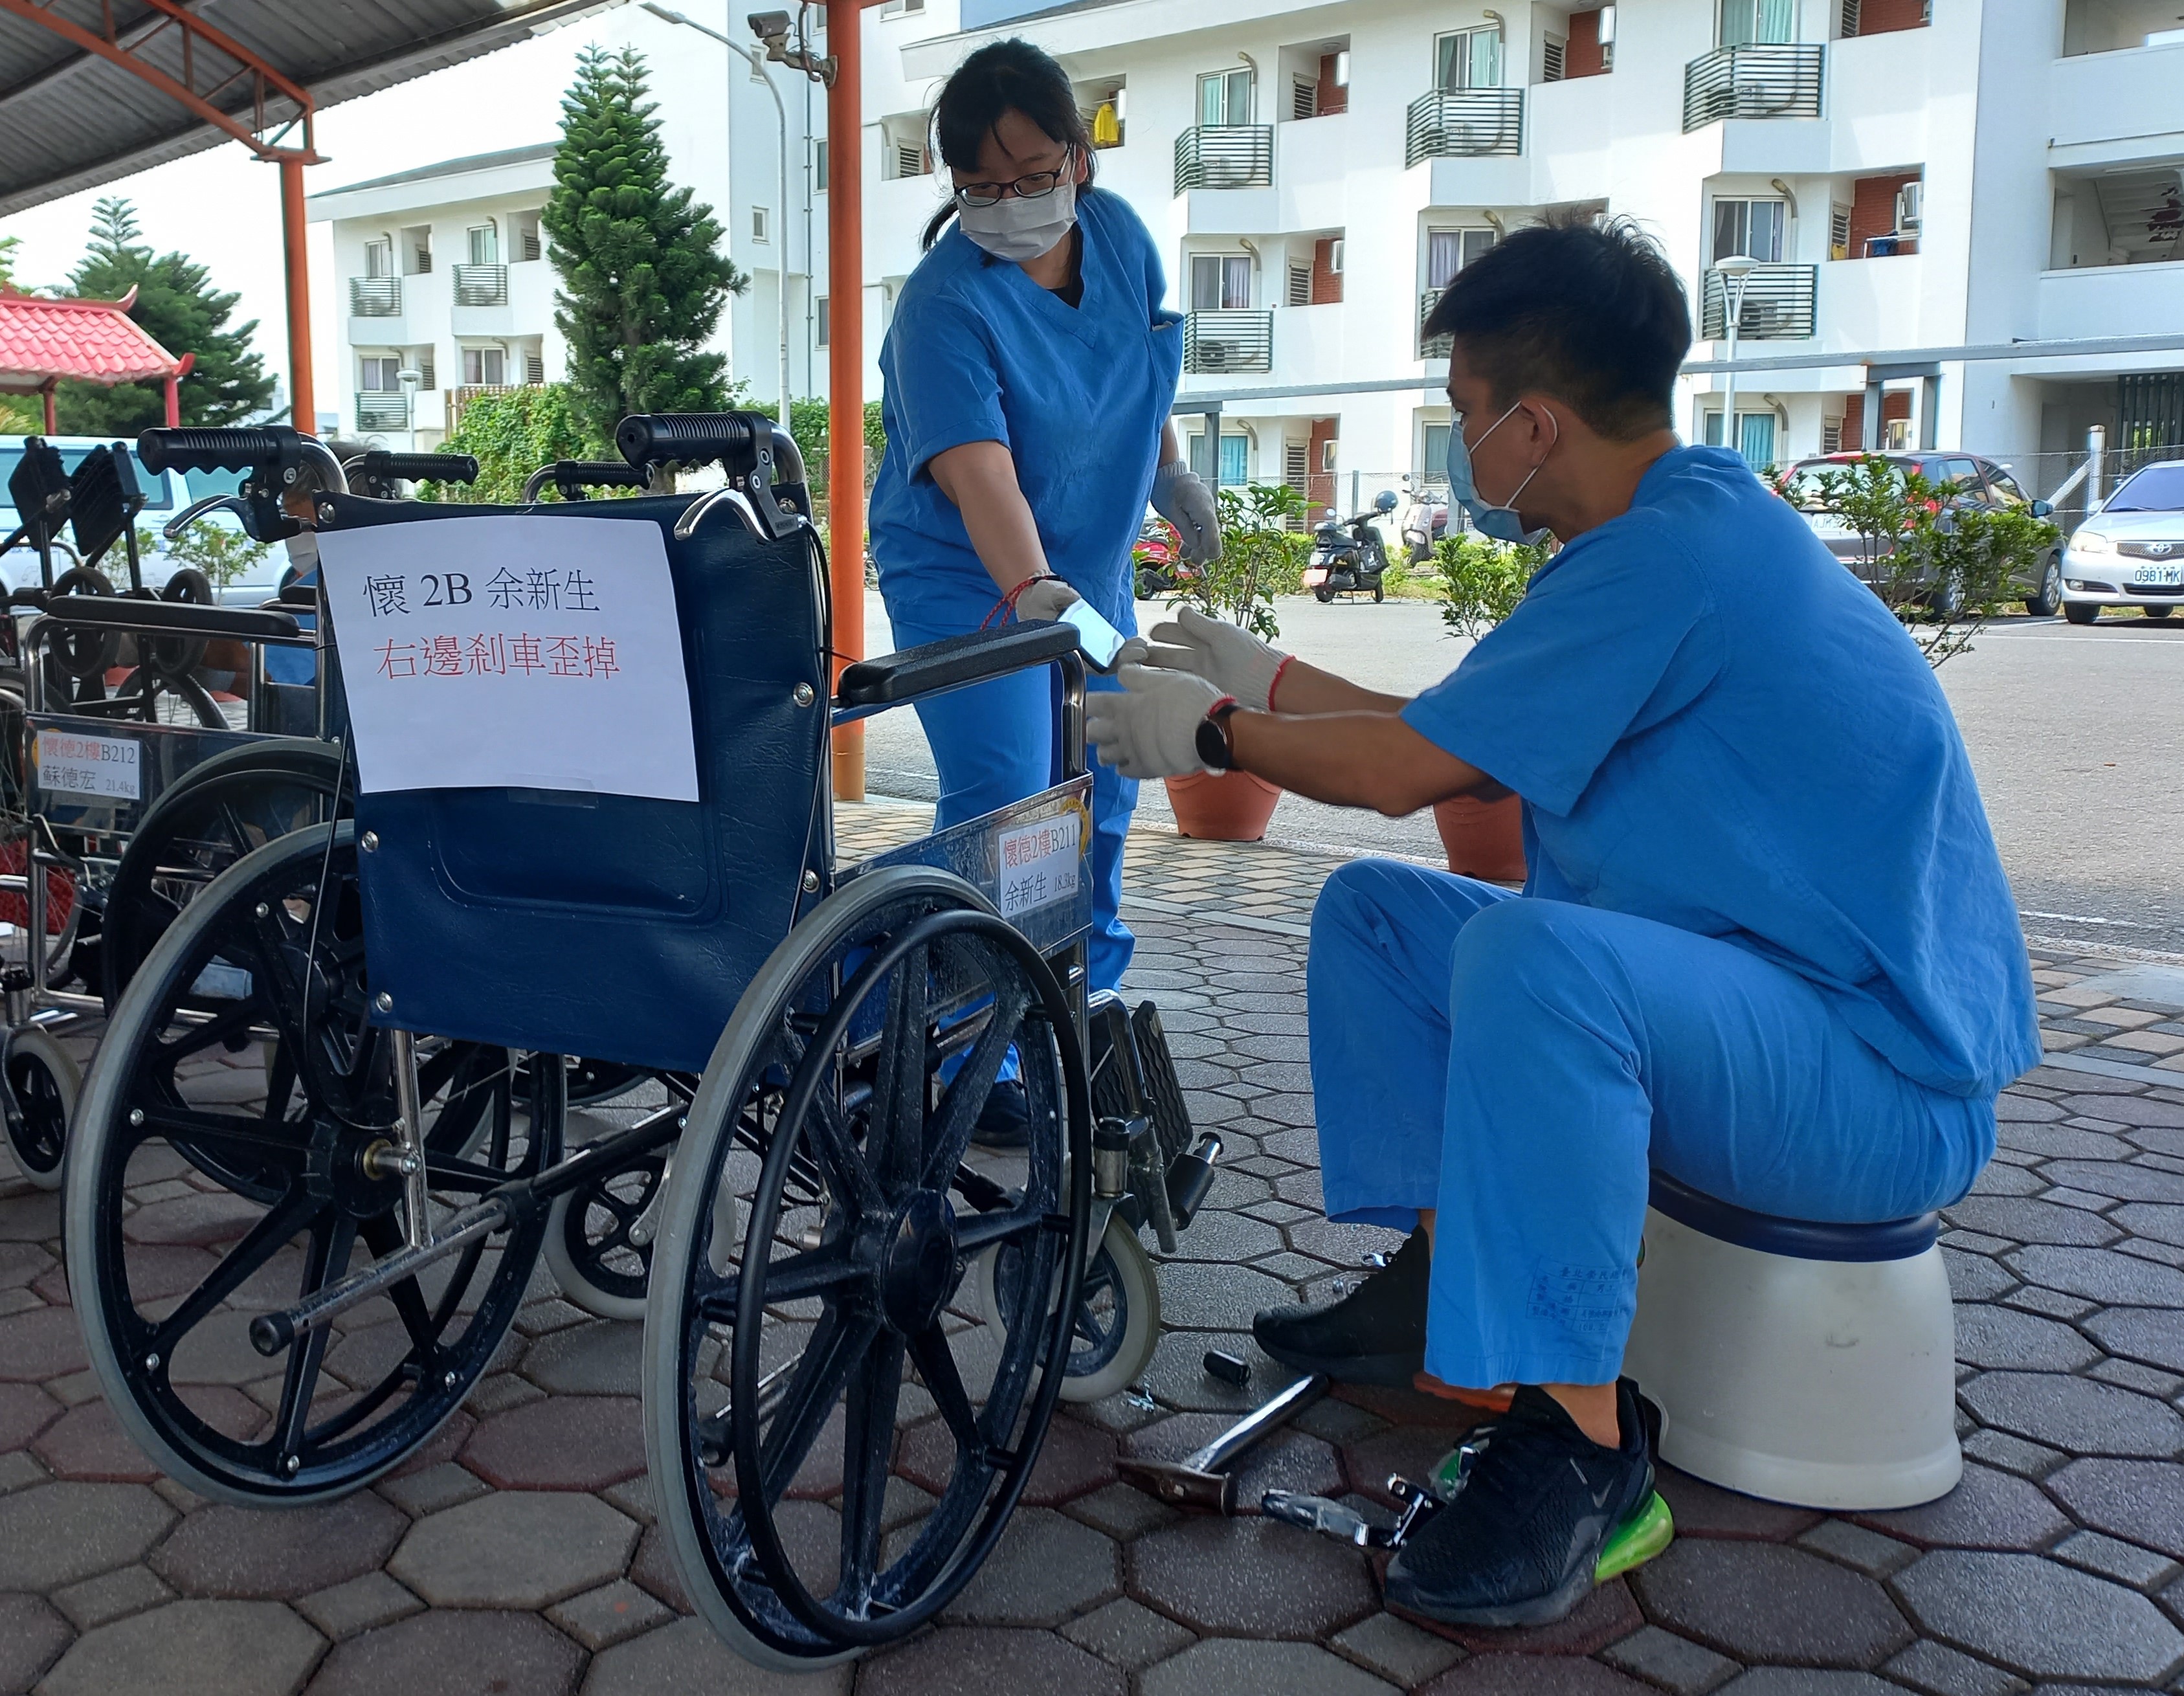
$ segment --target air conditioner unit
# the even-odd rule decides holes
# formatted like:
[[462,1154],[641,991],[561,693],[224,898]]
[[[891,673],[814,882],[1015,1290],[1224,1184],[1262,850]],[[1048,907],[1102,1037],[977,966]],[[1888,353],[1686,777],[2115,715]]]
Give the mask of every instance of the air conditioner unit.
[[1920,230],[1924,182],[1915,181],[1902,185],[1897,192],[1896,215],[1896,232],[1903,235],[1917,235]]
[[1343,272],[1345,266],[1345,238],[1336,237],[1332,240],[1329,246],[1329,270],[1331,274],[1339,275]]
[[1199,367],[1203,371],[1220,371],[1229,368],[1235,349],[1233,344],[1223,342],[1201,342],[1197,349]]

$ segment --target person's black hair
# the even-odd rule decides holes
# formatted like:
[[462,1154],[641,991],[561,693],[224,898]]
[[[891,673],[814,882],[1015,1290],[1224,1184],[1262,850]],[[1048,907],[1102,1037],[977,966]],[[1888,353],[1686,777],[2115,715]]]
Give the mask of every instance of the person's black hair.
[[[969,55],[949,77],[936,102],[930,119],[929,140],[938,164],[956,170],[975,170],[984,142],[1006,113],[1017,110],[1052,141],[1067,144],[1084,160],[1088,188],[1095,170],[1093,142],[1067,75],[1054,59],[1030,42],[1012,38],[989,44]],[[952,196],[933,216],[922,233],[922,247],[930,250],[958,208]]]
[[1674,424],[1674,382],[1692,339],[1689,309],[1682,284],[1656,243],[1627,220],[1582,219],[1540,223],[1515,232],[1457,273],[1431,310],[1423,329],[1427,338],[1446,334],[1462,344],[1465,363],[1487,383],[1498,408],[1511,404],[1529,390],[1564,400],[1593,429],[1611,440],[1629,441]]

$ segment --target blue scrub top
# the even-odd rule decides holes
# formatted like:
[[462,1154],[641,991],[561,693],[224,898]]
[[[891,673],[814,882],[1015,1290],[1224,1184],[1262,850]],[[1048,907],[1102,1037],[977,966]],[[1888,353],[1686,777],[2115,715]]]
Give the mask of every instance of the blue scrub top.
[[1408,705],[1402,717],[1424,736],[1523,796],[1532,869],[1526,893],[1647,918],[1747,947],[1801,974],[1829,996],[1853,1031],[1913,1080],[1962,1097],[1991,1096],[2041,1058],[2033,993],[2020,922],[1956,723],[1929,665],[1892,614],[1730,450],[1680,447],[1647,470],[1628,512],[1575,539],[1541,569],[1515,613],[1485,637],[1448,678]]
[[1089,189],[1078,193],[1083,298],[1072,308],[1011,263],[992,259],[952,224],[906,281],[881,352],[886,449],[870,503],[871,543],[891,616],[926,626],[975,628],[994,605],[996,587],[972,548],[960,513],[929,477],[928,462],[941,451],[973,441],[996,440],[1008,446],[1051,569],[1124,631],[1134,630],[1132,553],[1141,524],[1182,362],[1181,315],[1162,308],[1167,287],[1159,256],[1144,225],[1121,198]]

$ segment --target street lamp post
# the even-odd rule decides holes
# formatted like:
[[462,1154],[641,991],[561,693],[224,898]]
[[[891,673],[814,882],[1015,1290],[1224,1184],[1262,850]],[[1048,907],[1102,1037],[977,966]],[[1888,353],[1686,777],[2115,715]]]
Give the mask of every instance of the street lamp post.
[[1738,439],[1735,410],[1737,340],[1745,289],[1752,273],[1758,268],[1761,262],[1750,255],[1739,254],[1719,259],[1714,268],[1724,279],[1728,353],[1724,403],[1724,444],[1741,455],[1741,444]]
[[777,264],[778,370],[779,422],[785,430],[790,424],[790,328],[788,250],[788,131],[785,105],[762,59],[724,34],[668,7],[646,0],[643,8],[669,23],[688,27],[715,41],[745,63],[766,86],[777,109],[779,135],[778,163],[778,195],[771,237],[777,245]]

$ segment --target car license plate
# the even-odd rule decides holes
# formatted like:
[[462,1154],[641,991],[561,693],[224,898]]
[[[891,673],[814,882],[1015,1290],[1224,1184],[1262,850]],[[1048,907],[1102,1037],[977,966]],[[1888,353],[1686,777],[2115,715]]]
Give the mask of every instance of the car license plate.
[[2136,568],[2131,581],[2136,584],[2169,586],[2184,584],[2184,564],[2142,565]]
[[1316,587],[1326,583],[1329,573],[1325,567],[1315,566],[1307,569],[1304,574],[1304,582],[1306,587]]

